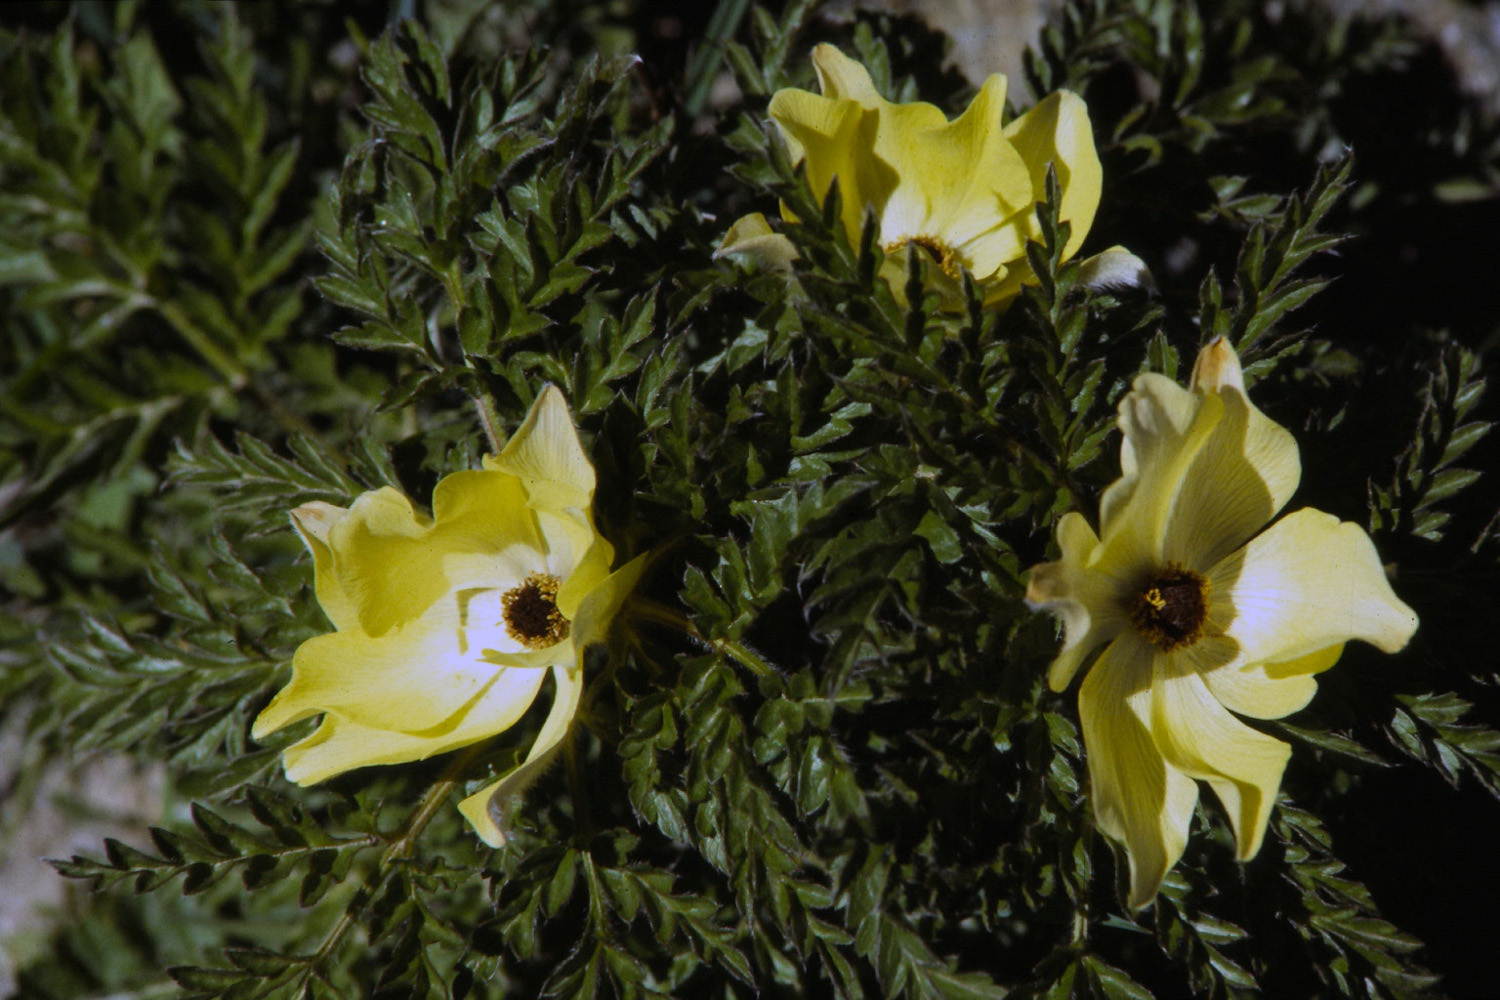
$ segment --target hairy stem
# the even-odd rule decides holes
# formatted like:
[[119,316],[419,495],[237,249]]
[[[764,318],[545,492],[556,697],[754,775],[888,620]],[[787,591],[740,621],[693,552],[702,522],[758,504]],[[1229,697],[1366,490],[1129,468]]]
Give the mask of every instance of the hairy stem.
[[758,675],[766,676],[776,670],[767,660],[743,642],[727,639],[713,639],[705,637],[685,614],[672,608],[649,601],[639,600],[629,606],[636,617],[672,628],[716,651],[730,657]]

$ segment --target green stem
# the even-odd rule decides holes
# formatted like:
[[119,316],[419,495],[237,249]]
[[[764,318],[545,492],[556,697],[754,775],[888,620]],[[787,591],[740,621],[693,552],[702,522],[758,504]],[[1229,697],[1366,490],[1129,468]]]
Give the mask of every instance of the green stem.
[[493,454],[499,455],[504,448],[500,437],[499,420],[493,401],[488,394],[481,390],[473,394],[472,398],[478,412],[482,426]]
[[172,302],[159,300],[152,297],[145,297],[144,303],[155,311],[212,367],[217,371],[234,390],[238,391],[244,388],[249,380],[248,375],[236,361],[214,344],[207,334],[195,324]]
[[232,391],[239,392],[249,387],[257,399],[285,431],[315,437],[313,427],[300,415],[289,409],[250,376],[239,363],[215,345],[207,334],[195,324],[173,303],[159,300],[149,296],[135,296],[140,305],[155,311],[212,367],[221,375]]
[[[480,742],[469,747],[454,759],[427,793],[396,836],[389,843],[377,864],[373,879],[368,884],[380,886],[392,865],[409,857],[413,852],[417,839],[460,781],[463,773],[484,748],[485,742]],[[307,976],[314,975],[333,954],[356,920],[355,906],[351,905],[343,914],[305,968]]]
[[775,672],[771,664],[743,642],[726,639],[712,639],[704,636],[686,615],[672,608],[646,600],[637,600],[630,605],[636,617],[672,628],[720,653],[729,656],[757,675],[767,676]]
[[579,839],[584,840],[594,832],[592,818],[587,790],[583,788],[583,781],[578,759],[578,740],[568,738],[565,749],[570,789],[575,813],[574,819]]
[[449,795],[459,784],[468,766],[485,748],[486,742],[482,741],[468,747],[453,760],[428,792],[396,838],[391,841],[381,860],[382,869],[391,863],[409,857],[419,835],[444,803]]

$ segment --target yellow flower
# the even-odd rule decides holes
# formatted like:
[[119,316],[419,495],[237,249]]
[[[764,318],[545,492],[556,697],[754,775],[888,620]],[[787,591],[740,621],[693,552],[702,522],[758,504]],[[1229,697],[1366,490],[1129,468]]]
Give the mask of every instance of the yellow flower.
[[434,489],[432,518],[420,514],[403,494],[388,487],[363,494],[347,509],[319,502],[292,511],[293,522],[314,560],[316,596],[336,631],[307,640],[294,654],[292,679],[257,718],[252,732],[256,739],[320,712],[323,720],[314,732],[285,750],[287,777],[304,786],[355,768],[417,760],[485,739],[512,726],[528,710],[550,670],[555,686],[550,712],[524,764],[459,806],[486,844],[504,843],[503,808],[549,761],[573,720],[582,687],[582,651],[602,638],[644,566],[640,558],[611,574],[614,549],[594,528],[591,511],[596,479],[559,390],[549,385],[499,456],[484,458],[483,469],[449,474]]
[[1140,375],[1119,407],[1122,476],[1102,494],[1099,536],[1077,512],[1063,517],[1056,528],[1062,558],[1031,569],[1026,600],[1060,617],[1066,639],[1048,674],[1052,689],[1062,691],[1088,655],[1103,645],[1078,694],[1095,815],[1101,830],[1124,844],[1129,858],[1131,907],[1146,906],[1184,848],[1198,793],[1197,781],[1207,782],[1227,810],[1241,861],[1256,855],[1291,747],[1242,724],[1232,713],[1259,719],[1276,719],[1305,707],[1316,691],[1315,674],[1335,664],[1346,641],[1358,638],[1391,653],[1403,647],[1417,626],[1417,616],[1391,591],[1373,544],[1361,527],[1307,507],[1266,526],[1289,499],[1300,479],[1299,451],[1291,435],[1248,402],[1238,358],[1222,338],[1202,349],[1187,390],[1158,374]]
[[[1060,217],[1072,224],[1063,256],[1075,253],[1090,228],[1099,200],[1102,176],[1085,104],[1075,93],[1057,91],[1011,123],[1002,127],[1007,80],[998,74],[988,78],[966,111],[951,123],[937,106],[920,102],[897,104],[882,99],[865,68],[830,45],[820,44],[812,53],[822,95],[786,88],[774,94],[768,111],[786,140],[794,162],[805,160],[807,180],[820,200],[838,179],[843,227],[853,243],[859,240],[866,212],[873,211],[886,260],[882,272],[898,293],[906,281],[907,254],[921,250],[937,262],[947,303],[957,305],[961,295],[961,268],[971,272],[988,304],[1007,303],[1034,277],[1024,252],[1027,241],[1041,239],[1033,205],[1044,198],[1048,164],[1054,165],[1061,188]],[[1118,247],[1107,252],[1131,257]]]

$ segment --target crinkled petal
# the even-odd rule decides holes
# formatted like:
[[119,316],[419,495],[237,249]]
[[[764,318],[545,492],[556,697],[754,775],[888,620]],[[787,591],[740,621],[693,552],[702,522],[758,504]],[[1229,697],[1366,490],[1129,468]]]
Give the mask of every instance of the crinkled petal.
[[1154,897],[1162,878],[1183,853],[1197,797],[1197,785],[1163,758],[1149,732],[1153,697],[1151,685],[1153,651],[1146,643],[1125,635],[1110,645],[1086,676],[1079,693],[1079,710],[1085,741],[1093,807],[1100,830],[1125,846],[1130,876],[1130,907],[1145,907]]
[[1358,525],[1307,507],[1283,518],[1215,568],[1208,576],[1214,589],[1227,595],[1234,614],[1225,631],[1241,648],[1236,664],[1285,663],[1352,639],[1368,642],[1387,652],[1401,650],[1417,627],[1417,615],[1393,594],[1372,541]]
[[307,639],[294,654],[292,680],[257,718],[253,732],[257,738],[295,721],[320,712],[333,712],[362,725],[416,734],[443,724],[496,680],[497,668],[478,659],[478,651],[461,652],[460,611],[457,600],[451,597],[432,606],[426,615],[374,639],[352,629]]
[[397,624],[418,617],[450,588],[429,539],[432,521],[417,511],[406,497],[392,487],[385,487],[358,496],[345,516],[332,525],[327,540],[340,586],[357,609],[360,627],[371,636],[380,636]]
[[486,470],[457,471],[445,476],[438,483],[433,493],[434,532],[443,535],[443,550],[482,552],[500,552],[513,547],[540,548],[541,540],[528,506],[530,495],[519,477],[503,472]]
[[[1058,91],[1048,96],[1005,128],[1005,134],[1029,168],[1033,202],[1045,198],[1047,165],[1054,164],[1061,192],[1060,218],[1071,223],[1071,232],[1063,253],[1065,259],[1075,253],[1090,229],[1101,196],[1102,174],[1086,105],[1077,95],[1067,91]],[[1015,221],[1029,230],[1036,226],[1033,216],[1027,215]]]
[[[902,183],[888,202],[882,222],[882,239],[889,243],[903,236],[929,235],[953,248],[963,247],[981,234],[996,231],[1007,217],[1030,203],[1031,193],[1027,165],[1006,138],[1000,124],[1004,108],[1005,77],[991,76],[960,118],[935,128],[918,127],[900,107],[882,113],[876,154],[894,165]],[[966,261],[977,276],[985,277],[1021,251],[1018,243],[1006,254],[985,244],[988,259]],[[978,244],[967,249],[980,252]]]
[[1151,730],[1156,745],[1168,763],[1189,776],[1209,782],[1228,812],[1235,835],[1240,860],[1249,860],[1258,851],[1285,765],[1290,755],[1290,745],[1255,731],[1235,719],[1216,699],[1197,670],[1182,658],[1161,654],[1155,661]]
[[1300,710],[1311,701],[1317,690],[1316,674],[1331,667],[1341,655],[1344,647],[1341,643],[1285,663],[1258,663],[1226,666],[1202,672],[1203,677],[1214,697],[1228,709],[1238,714],[1260,719],[1279,719]]
[[557,386],[548,385],[537,398],[526,418],[499,456],[486,460],[485,466],[518,477],[524,487],[531,507],[539,511],[561,512],[570,508],[589,510],[596,484],[594,469],[582,447],[565,399]]
[[1064,690],[1082,663],[1093,650],[1119,633],[1125,624],[1109,611],[1116,603],[1099,593],[1100,576],[1088,571],[1086,567],[1099,544],[1098,539],[1082,515],[1072,512],[1060,519],[1056,531],[1062,557],[1057,561],[1034,566],[1028,572],[1026,600],[1033,609],[1049,611],[1061,621],[1064,631],[1063,647],[1049,668],[1049,684],[1054,691]]
[[319,604],[335,628],[342,629],[356,627],[358,622],[358,607],[345,591],[334,568],[334,559],[328,544],[328,537],[333,527],[347,515],[348,509],[321,502],[311,502],[295,509],[290,513],[294,528],[308,549],[314,561],[315,590]]
[[[509,589],[529,574],[548,570],[547,543],[536,513],[528,507],[529,497],[518,478],[495,470],[461,471],[444,477],[434,491],[435,523],[427,538],[426,558],[438,564],[447,591],[477,588]],[[383,597],[397,606],[404,600],[400,586],[386,590]]]
[[552,671],[555,682],[554,699],[547,718],[525,761],[503,778],[487,786],[464,800],[458,807],[485,843],[496,848],[503,846],[509,827],[509,815],[513,805],[542,773],[560,748],[578,707],[583,685],[581,669],[559,666]]
[[433,730],[418,735],[363,725],[329,713],[314,733],[289,747],[284,755],[287,778],[302,785],[313,784],[352,769],[372,765],[401,763],[423,759],[477,742],[511,727],[530,708],[547,670],[514,668],[500,671],[501,675],[472,706]]

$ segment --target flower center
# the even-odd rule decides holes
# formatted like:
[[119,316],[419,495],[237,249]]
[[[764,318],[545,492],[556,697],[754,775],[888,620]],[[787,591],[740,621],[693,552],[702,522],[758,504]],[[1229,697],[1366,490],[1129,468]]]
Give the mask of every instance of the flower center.
[[549,647],[565,639],[570,632],[570,622],[559,610],[556,604],[556,596],[560,582],[557,577],[541,573],[531,573],[519,585],[502,594],[502,610],[505,627],[510,635],[528,649],[537,650]]
[[953,251],[936,237],[924,235],[901,237],[884,248],[887,254],[893,253],[907,246],[917,247],[926,252],[933,261],[938,264],[944,273],[956,280],[960,275],[959,263]]
[[1207,603],[1210,583],[1196,572],[1170,564],[1167,569],[1153,576],[1137,594],[1129,612],[1129,620],[1138,633],[1165,652],[1194,643],[1201,637],[1207,616]]

